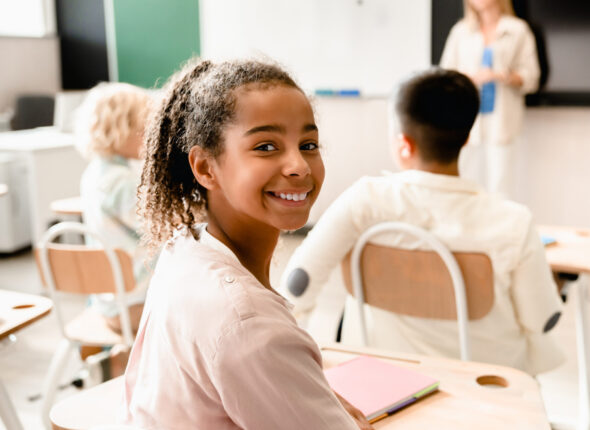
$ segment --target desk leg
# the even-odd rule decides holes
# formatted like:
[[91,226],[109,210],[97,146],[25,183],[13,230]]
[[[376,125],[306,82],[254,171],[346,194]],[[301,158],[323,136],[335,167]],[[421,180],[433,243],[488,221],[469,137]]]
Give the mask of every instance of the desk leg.
[[589,331],[587,310],[588,302],[588,289],[590,278],[589,274],[581,274],[577,283],[576,318],[576,336],[579,380],[578,394],[579,392],[578,413],[578,417],[577,430],[590,430],[590,384],[589,373],[590,365],[589,361],[590,355],[589,351],[590,343],[588,339],[588,329]]
[[13,405],[4,386],[0,380],[0,417],[8,430],[23,430],[22,425],[17,415]]

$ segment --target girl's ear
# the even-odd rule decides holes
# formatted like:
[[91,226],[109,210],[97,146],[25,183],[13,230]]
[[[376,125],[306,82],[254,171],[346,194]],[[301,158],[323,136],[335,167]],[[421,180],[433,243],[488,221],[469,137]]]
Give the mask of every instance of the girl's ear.
[[217,185],[213,171],[213,157],[205,150],[196,144],[191,149],[188,156],[191,169],[194,176],[198,183],[208,190],[214,189]]

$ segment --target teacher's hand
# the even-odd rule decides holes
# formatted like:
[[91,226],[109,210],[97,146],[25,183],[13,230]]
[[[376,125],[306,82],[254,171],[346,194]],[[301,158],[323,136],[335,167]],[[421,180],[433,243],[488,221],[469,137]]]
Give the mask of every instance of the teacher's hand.
[[506,84],[515,87],[519,87],[523,85],[523,81],[521,76],[517,73],[515,72],[509,71],[505,73],[504,73],[501,80]]
[[336,396],[344,407],[345,409],[351,416],[359,428],[361,430],[374,430],[374,428],[368,421],[362,412],[351,404],[337,393],[334,391]]
[[471,78],[476,85],[480,86],[486,83],[494,81],[498,79],[498,77],[491,68],[480,68],[476,73],[476,74],[471,76]]

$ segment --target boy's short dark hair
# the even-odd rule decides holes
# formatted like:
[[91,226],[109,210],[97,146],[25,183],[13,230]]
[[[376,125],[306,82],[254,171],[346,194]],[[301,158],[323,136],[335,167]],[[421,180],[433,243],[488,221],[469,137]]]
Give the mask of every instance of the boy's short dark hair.
[[396,101],[396,110],[399,117],[401,131],[413,141],[417,147],[423,160],[447,164],[456,160],[462,147],[466,142],[479,109],[479,97],[478,90],[468,77],[456,71],[435,68],[416,75],[402,84],[397,94]]

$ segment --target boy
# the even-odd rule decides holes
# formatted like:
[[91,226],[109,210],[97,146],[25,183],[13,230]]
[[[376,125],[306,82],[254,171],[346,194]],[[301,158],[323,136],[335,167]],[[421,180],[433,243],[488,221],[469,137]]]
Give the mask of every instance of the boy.
[[[284,273],[280,291],[295,304],[295,313],[310,312],[321,287],[327,280],[332,270],[352,248],[361,233],[379,222],[394,221],[407,222],[429,230],[453,251],[483,252],[491,258],[494,275],[494,304],[490,312],[482,319],[469,322],[472,359],[515,367],[536,375],[559,365],[564,358],[548,333],[558,321],[562,306],[545,257],[543,246],[533,226],[531,213],[523,206],[487,193],[477,185],[459,177],[458,164],[459,152],[467,140],[479,107],[478,91],[469,78],[455,71],[434,69],[413,77],[402,85],[397,95],[395,105],[401,130],[393,149],[402,172],[380,177],[364,177],[351,186],[328,209],[290,260]],[[368,306],[367,319],[370,346],[402,351],[458,357],[457,322],[425,319],[395,314]],[[360,333],[355,300],[349,295],[346,300],[342,337],[344,343],[360,344]]]

